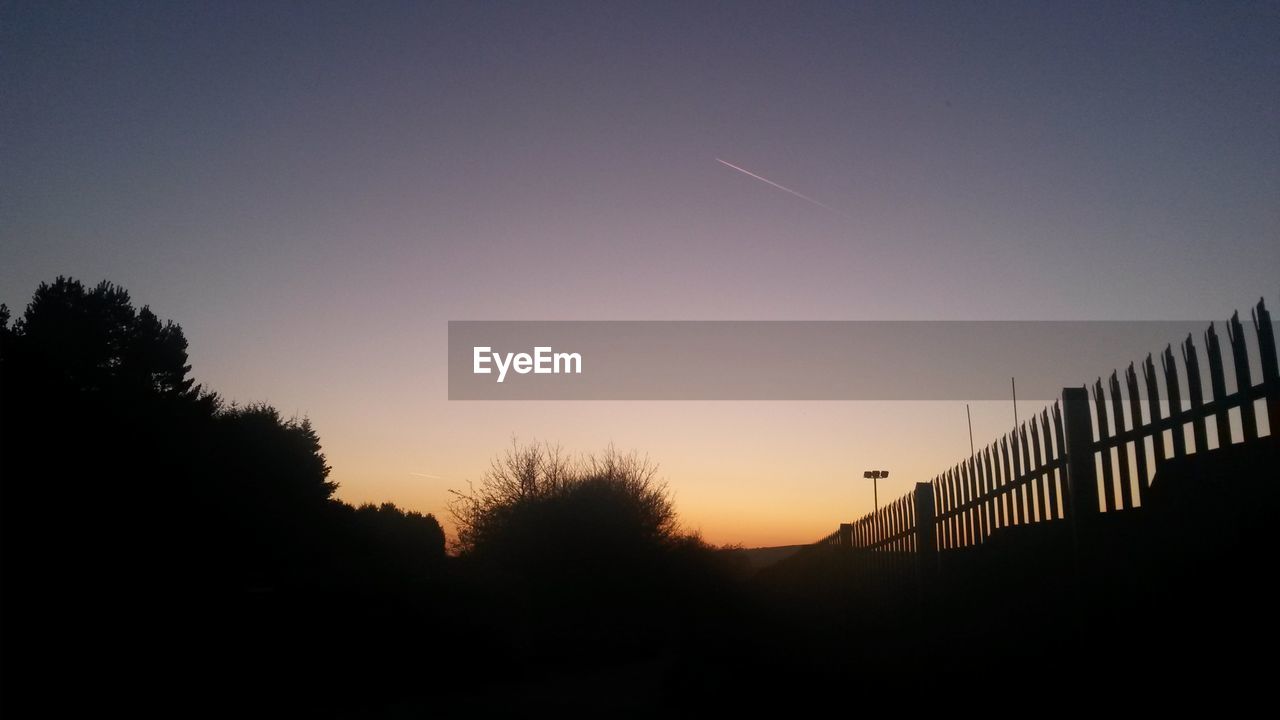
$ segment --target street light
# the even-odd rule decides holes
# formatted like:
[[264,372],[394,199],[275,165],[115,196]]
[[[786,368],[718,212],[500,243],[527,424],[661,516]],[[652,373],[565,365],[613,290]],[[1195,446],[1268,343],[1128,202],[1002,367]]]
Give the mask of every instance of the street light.
[[873,480],[873,490],[874,508],[878,512],[878,479],[887,478],[890,473],[886,470],[864,471],[864,478]]

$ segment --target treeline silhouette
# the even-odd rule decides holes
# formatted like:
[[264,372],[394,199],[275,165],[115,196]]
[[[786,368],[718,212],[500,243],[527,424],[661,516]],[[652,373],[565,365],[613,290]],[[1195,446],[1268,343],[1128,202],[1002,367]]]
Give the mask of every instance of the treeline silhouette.
[[60,278],[40,286],[19,318],[0,306],[0,570],[3,574],[3,695],[6,708],[58,698],[99,707],[136,706],[165,699],[230,705],[270,698],[288,708],[365,713],[406,703],[505,702],[467,689],[496,686],[532,689],[542,677],[566,677],[607,664],[635,664],[671,656],[715,624],[712,610],[728,589],[732,566],[697,537],[679,533],[671,498],[646,460],[612,451],[576,461],[547,446],[514,446],[472,492],[458,495],[453,508],[460,525],[459,557],[446,556],[444,532],[435,518],[386,505],[354,507],[337,499],[317,433],[307,420],[283,418],[272,406],[230,404],[192,379],[183,329],[134,304],[123,287]]
[[[122,698],[156,691],[159,678],[178,685],[218,684],[267,657],[258,653],[275,640],[286,646],[291,632],[356,632],[369,593],[425,595],[439,581],[445,552],[443,531],[435,518],[386,505],[354,507],[337,500],[318,436],[307,420],[286,419],[268,405],[232,406],[192,380],[182,328],[159,319],[149,308],[135,309],[126,290],[105,282],[91,288],[62,277],[40,286],[23,314],[10,325],[7,309],[0,311],[0,479],[0,506],[3,510],[4,665],[6,696],[79,678]],[[225,660],[225,677],[190,675],[183,668],[200,667],[211,674]],[[230,646],[257,637],[265,643]]]

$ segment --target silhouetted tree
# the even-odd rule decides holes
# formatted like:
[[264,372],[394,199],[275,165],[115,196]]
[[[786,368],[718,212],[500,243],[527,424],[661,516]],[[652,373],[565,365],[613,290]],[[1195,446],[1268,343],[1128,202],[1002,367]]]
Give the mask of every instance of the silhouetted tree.
[[[22,316],[11,324],[7,307],[0,307],[0,557],[6,685],[35,689],[44,680],[63,686],[92,683],[100,689],[129,687],[137,677],[198,680],[187,673],[194,664],[274,672],[274,665],[293,663],[299,671],[363,654],[395,656],[375,640],[330,637],[320,646],[309,635],[328,624],[337,602],[355,613],[395,613],[388,622],[423,622],[416,608],[429,609],[444,559],[443,532],[433,516],[404,512],[391,505],[358,510],[337,500],[318,435],[307,419],[286,419],[268,405],[227,406],[191,379],[186,340],[179,325],[161,321],[149,308],[135,309],[126,290],[105,281],[90,289],[75,280],[61,277],[39,286]],[[95,673],[50,676],[40,668],[59,667],[69,655]],[[141,666],[122,664],[114,654],[127,647]]]
[[374,504],[368,503],[356,508],[355,515],[370,527],[378,541],[396,550],[396,554],[410,555],[414,559],[443,554],[445,541],[443,529],[432,515],[402,510],[391,503]]
[[380,583],[399,583],[429,580],[435,577],[445,556],[445,533],[433,515],[403,510],[390,503],[364,504],[351,511],[353,545],[360,553],[360,566],[366,574],[379,576]]
[[187,342],[180,327],[171,322],[162,323],[147,306],[135,312],[127,291],[106,281],[87,291],[79,281],[59,276],[52,284],[42,283],[12,331],[20,343],[16,350],[29,365],[28,370],[42,369],[42,379],[84,392],[145,391],[163,395],[190,396],[199,392],[187,375],[191,368],[187,363]]

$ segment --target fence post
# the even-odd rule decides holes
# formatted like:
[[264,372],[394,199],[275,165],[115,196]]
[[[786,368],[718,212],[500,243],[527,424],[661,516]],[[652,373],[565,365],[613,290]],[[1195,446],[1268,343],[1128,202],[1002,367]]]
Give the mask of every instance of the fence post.
[[936,519],[933,487],[932,483],[922,482],[916,484],[914,497],[917,573],[922,586],[929,585],[938,568],[935,535],[935,527]]
[[1280,437],[1280,363],[1277,359],[1277,350],[1271,316],[1265,307],[1265,300],[1261,297],[1253,313],[1254,324],[1259,346],[1260,362],[1264,385],[1268,420],[1271,438]]
[[1089,522],[1099,514],[1099,500],[1093,451],[1093,431],[1090,413],[1088,391],[1083,387],[1073,388],[1064,388],[1062,392],[1066,448],[1068,520],[1075,525]]

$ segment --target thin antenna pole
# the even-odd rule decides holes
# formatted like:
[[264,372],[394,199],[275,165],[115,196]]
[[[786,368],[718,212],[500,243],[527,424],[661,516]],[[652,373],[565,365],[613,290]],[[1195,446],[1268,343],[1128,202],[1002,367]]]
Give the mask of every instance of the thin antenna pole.
[[1018,414],[1017,410],[1016,389],[1016,382],[1015,378],[1011,377],[1011,381],[1013,400],[1013,408],[1015,423],[1015,428],[1018,424]]
[[971,456],[974,454],[974,449],[971,414],[969,404],[966,404],[966,413],[968,421],[969,441],[970,442]]

